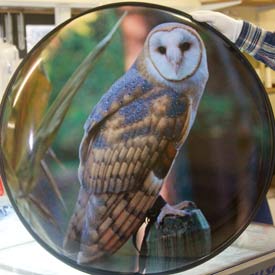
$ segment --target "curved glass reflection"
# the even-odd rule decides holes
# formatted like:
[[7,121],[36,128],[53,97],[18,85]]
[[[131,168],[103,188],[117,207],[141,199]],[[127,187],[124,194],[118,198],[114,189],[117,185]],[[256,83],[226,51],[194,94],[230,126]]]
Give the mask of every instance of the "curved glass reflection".
[[[154,6],[134,4],[130,6],[112,5],[97,9],[66,22],[48,35],[27,57],[14,76],[6,92],[1,112],[1,172],[10,198],[22,221],[33,235],[43,246],[60,259],[91,274],[131,273],[150,274],[187,269],[210,258],[230,244],[250,222],[266,192],[273,172],[273,115],[264,90],[258,78],[245,59],[234,46],[216,32],[202,24],[198,24],[182,13]],[[166,202],[172,206],[172,213],[170,208],[159,218],[160,209]],[[170,80],[157,82],[155,74]],[[152,62],[149,74],[146,64]],[[152,29],[164,25],[152,34]],[[139,61],[131,67],[139,54]],[[122,81],[112,86],[123,75]]]

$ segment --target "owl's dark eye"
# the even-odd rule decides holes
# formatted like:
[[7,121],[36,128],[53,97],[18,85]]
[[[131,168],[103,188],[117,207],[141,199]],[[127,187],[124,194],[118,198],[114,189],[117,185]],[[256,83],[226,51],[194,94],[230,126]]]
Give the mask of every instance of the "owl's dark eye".
[[185,43],[181,43],[179,46],[180,50],[183,52],[184,52],[190,49],[191,45],[191,43],[187,42],[183,42]]
[[166,47],[162,46],[161,46],[157,48],[158,52],[163,55],[166,54]]

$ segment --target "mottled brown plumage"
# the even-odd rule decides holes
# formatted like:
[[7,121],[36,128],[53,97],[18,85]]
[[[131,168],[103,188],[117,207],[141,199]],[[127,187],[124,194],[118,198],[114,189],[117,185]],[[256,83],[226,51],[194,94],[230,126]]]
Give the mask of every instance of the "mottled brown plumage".
[[[64,249],[68,252],[78,252],[77,263],[87,263],[105,255],[114,253],[136,232],[145,219],[147,211],[152,207],[160,191],[164,179],[171,167],[178,150],[184,142],[193,123],[200,98],[208,76],[205,52],[200,52],[197,56],[195,65],[196,69],[185,72],[185,68],[178,69],[177,64],[174,73],[176,78],[167,80],[164,76],[155,76],[159,72],[149,64],[152,54],[150,49],[153,35],[167,32],[175,42],[182,35],[177,43],[194,39],[197,51],[203,49],[202,42],[194,30],[182,24],[171,23],[158,26],[148,35],[144,49],[130,70],[110,88],[91,113],[85,125],[85,133],[80,148],[80,155],[79,178],[81,185],[75,211],[70,221],[68,231],[64,241]],[[165,68],[160,70],[162,74],[166,73]],[[175,62],[172,55],[171,67]],[[182,53],[187,59],[187,53]],[[170,57],[167,53],[168,63]]]

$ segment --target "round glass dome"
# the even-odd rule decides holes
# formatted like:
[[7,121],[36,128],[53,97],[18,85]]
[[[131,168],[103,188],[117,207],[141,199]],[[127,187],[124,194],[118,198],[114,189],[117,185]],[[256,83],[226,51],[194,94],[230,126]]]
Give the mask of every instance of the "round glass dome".
[[11,80],[4,97],[1,112],[1,174],[10,199],[21,220],[37,241],[58,258],[74,267],[91,274],[167,274],[185,270],[209,259],[230,245],[252,220],[267,191],[273,173],[274,159],[274,126],[273,114],[265,91],[258,77],[244,56],[223,36],[207,25],[193,21],[189,15],[179,11],[154,5],[137,3],[107,5],[89,11],[60,25],[44,38],[26,57]]

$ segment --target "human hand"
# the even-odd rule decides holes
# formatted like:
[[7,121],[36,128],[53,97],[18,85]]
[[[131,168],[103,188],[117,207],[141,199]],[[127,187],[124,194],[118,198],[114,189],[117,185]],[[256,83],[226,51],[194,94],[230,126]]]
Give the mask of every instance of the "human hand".
[[243,20],[237,20],[221,13],[212,11],[204,10],[198,10],[200,11],[195,11],[191,13],[192,18],[200,22],[205,22],[207,23],[219,31],[223,34],[230,40],[234,43],[235,43],[239,36],[241,32],[243,24]]

